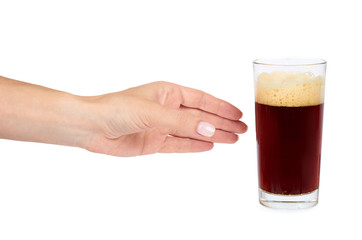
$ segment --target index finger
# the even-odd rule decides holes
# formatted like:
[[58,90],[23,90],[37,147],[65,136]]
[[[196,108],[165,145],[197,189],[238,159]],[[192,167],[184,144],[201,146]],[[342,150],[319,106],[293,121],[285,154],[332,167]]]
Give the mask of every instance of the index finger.
[[242,112],[238,108],[227,102],[202,91],[196,89],[180,86],[179,86],[181,91],[182,97],[182,105],[186,107],[195,108],[201,109],[201,110],[212,113],[227,119],[236,120],[240,119],[242,116]]

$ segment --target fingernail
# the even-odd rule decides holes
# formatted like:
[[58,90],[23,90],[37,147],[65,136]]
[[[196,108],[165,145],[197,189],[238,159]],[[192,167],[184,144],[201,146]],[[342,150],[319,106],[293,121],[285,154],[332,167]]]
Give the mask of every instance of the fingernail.
[[197,131],[200,135],[202,135],[208,137],[210,137],[214,135],[215,131],[215,126],[214,126],[211,124],[207,122],[201,122],[198,124]]

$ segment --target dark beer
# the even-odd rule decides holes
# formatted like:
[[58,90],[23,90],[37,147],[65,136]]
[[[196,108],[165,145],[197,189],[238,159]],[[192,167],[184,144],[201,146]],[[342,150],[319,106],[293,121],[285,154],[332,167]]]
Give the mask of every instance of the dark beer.
[[269,207],[283,209],[300,209],[312,207],[318,203],[321,154],[321,146],[324,100],[326,61],[319,59],[263,59],[254,61],[255,105],[257,152],[258,158],[259,200],[262,205]]
[[256,131],[258,160],[259,180],[259,185],[262,190],[270,193],[288,195],[292,195],[308,193],[318,189],[319,183],[319,179],[321,152],[321,144],[323,113],[323,103],[311,106],[273,106],[255,102],[256,118]]

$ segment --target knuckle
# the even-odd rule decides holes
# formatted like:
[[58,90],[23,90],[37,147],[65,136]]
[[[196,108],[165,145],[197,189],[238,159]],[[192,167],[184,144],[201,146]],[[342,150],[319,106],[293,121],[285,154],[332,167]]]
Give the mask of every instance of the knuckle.
[[181,100],[181,95],[180,91],[175,85],[171,84],[165,84],[158,87],[157,92],[157,98],[158,102],[162,105],[171,107],[172,108],[177,108],[180,106]]
[[158,87],[167,85],[172,84],[166,81],[160,80],[161,81],[157,81],[153,83],[154,85],[158,86]]

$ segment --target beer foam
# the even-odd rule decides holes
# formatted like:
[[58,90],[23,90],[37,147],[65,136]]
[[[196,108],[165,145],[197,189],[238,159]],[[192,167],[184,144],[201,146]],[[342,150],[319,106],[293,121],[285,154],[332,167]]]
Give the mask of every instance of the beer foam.
[[259,103],[274,106],[285,106],[290,107],[309,106],[318,105],[324,102],[324,89],[325,79],[320,76],[315,76],[309,72],[305,73],[291,72],[274,72],[270,73],[261,73],[258,77],[255,87],[255,92],[256,102]]

